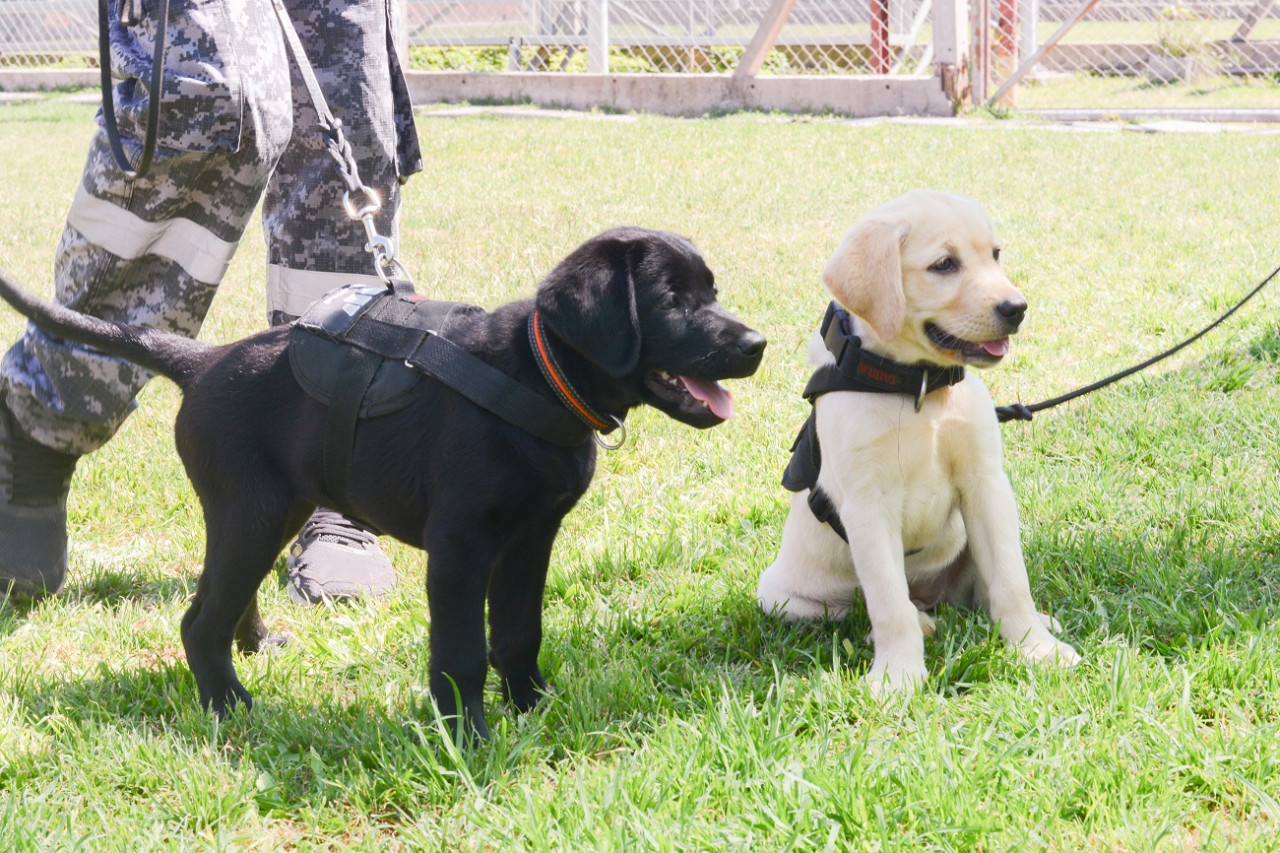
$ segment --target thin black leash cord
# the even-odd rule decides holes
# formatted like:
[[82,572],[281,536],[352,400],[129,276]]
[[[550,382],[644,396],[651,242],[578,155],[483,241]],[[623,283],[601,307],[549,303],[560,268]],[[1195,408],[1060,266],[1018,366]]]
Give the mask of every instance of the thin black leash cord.
[[1104,387],[1153,365],[1186,347],[1217,327],[1242,307],[1276,277],[1280,272],[1278,267],[1226,312],[1196,334],[1171,348],[1141,363],[1063,395],[1038,403],[1027,405],[1020,403],[996,407],[997,418],[1001,423],[1013,420],[1030,421],[1035,412],[1051,408]]
[[[149,89],[148,113],[142,152],[137,169],[132,168],[123,147],[116,119],[111,69],[109,0],[99,0],[99,48],[100,78],[103,101],[103,119],[109,145],[118,168],[128,180],[135,180],[146,174],[152,162],[158,136],[160,107],[162,99],[164,60],[167,47],[167,25],[169,14],[169,0],[160,0],[158,10]],[[326,142],[330,156],[335,160],[344,184],[350,193],[360,193],[364,188],[359,179],[353,150],[343,135],[341,121],[331,113],[296,33],[281,3],[275,0],[273,6],[280,22],[285,39],[319,118],[320,130]],[[127,26],[137,25],[143,13],[139,0],[120,0],[120,21]]]
[[[109,0],[99,0],[99,45],[100,79],[103,99],[102,114],[108,142],[117,165],[127,180],[135,180],[146,174],[151,165],[158,135],[160,105],[162,98],[163,66],[167,43],[167,24],[169,13],[169,0],[160,0],[149,89],[148,113],[142,153],[136,169],[131,168],[128,158],[124,152],[116,120],[110,54]],[[120,22],[128,27],[141,21],[142,10],[140,0],[120,0]]]

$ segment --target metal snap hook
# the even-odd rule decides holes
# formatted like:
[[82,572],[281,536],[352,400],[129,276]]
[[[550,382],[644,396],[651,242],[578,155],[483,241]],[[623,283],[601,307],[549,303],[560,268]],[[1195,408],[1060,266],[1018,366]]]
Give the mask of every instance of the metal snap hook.
[[363,197],[359,206],[355,197],[350,190],[343,193],[342,204],[344,209],[349,218],[353,220],[359,220],[366,216],[370,216],[381,209],[381,198],[375,190],[367,186],[361,185],[359,192]]
[[922,372],[923,374],[920,389],[915,402],[915,411],[919,412],[923,405],[924,400],[928,390],[929,373],[926,367]]

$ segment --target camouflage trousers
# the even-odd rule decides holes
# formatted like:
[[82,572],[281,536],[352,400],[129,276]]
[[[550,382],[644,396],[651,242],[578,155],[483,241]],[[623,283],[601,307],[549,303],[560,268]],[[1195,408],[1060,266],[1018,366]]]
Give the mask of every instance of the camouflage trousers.
[[[153,166],[145,176],[131,182],[118,170],[100,118],[55,257],[55,299],[92,315],[196,335],[256,205],[261,201],[267,256],[267,306],[272,323],[299,315],[311,301],[336,286],[375,277],[362,223],[350,221],[341,205],[343,185],[316,129],[318,119],[296,69],[292,69],[271,0],[171,0],[159,134]],[[329,105],[355,151],[361,180],[385,200],[377,218],[378,232],[395,242],[401,180],[422,168],[411,108],[395,50],[392,0],[284,0]],[[21,427],[37,441],[64,452],[86,453],[107,442],[134,406],[134,397],[151,375],[135,366],[49,336],[30,326],[0,362],[0,391]],[[148,86],[157,21],[121,24],[113,2],[111,42],[117,118],[125,149],[135,164],[140,155],[149,99]]]

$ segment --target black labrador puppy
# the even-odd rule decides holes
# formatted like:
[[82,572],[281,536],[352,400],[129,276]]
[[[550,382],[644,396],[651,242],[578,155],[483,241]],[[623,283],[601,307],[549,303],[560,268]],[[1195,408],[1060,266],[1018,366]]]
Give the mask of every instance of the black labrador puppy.
[[[177,449],[204,509],[207,532],[206,563],[191,605],[182,621],[182,641],[204,705],[219,715],[252,699],[234,672],[232,642],[249,653],[280,638],[268,633],[258,613],[256,592],[280,552],[316,506],[339,506],[367,524],[427,552],[430,632],[430,687],[442,715],[487,737],[482,697],[488,662],[500,673],[504,696],[521,712],[534,706],[548,686],[539,668],[542,600],[552,545],[563,518],[586,490],[594,472],[596,448],[590,437],[568,447],[525,432],[429,376],[417,384],[410,404],[392,414],[361,420],[354,435],[346,496],[334,495],[322,475],[327,407],[301,388],[289,364],[290,326],[276,327],[231,344],[215,346],[163,331],[100,320],[33,299],[0,276],[0,295],[47,332],[106,351],[171,378],[184,392],[175,427]],[[540,396],[567,404],[552,385],[562,383],[596,416],[621,421],[632,407],[644,403],[698,429],[713,426],[732,414],[731,398],[717,380],[753,374],[767,342],[718,304],[713,275],[690,241],[669,233],[628,227],[608,231],[579,246],[543,280],[534,299],[462,314],[449,328],[447,338]],[[550,349],[558,368],[554,384],[535,361],[535,347]],[[528,332],[536,308],[540,336]],[[485,598],[488,602],[489,648],[486,656]]]

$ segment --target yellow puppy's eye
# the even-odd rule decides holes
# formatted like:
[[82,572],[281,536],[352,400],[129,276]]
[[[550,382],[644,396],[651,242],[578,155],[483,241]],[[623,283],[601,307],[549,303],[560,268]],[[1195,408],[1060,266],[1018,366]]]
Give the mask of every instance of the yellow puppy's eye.
[[958,263],[952,256],[947,256],[928,267],[929,271],[937,273],[948,273],[955,272],[959,267]]
[[993,260],[1000,261],[1001,251],[1000,247],[994,247],[992,252]]

